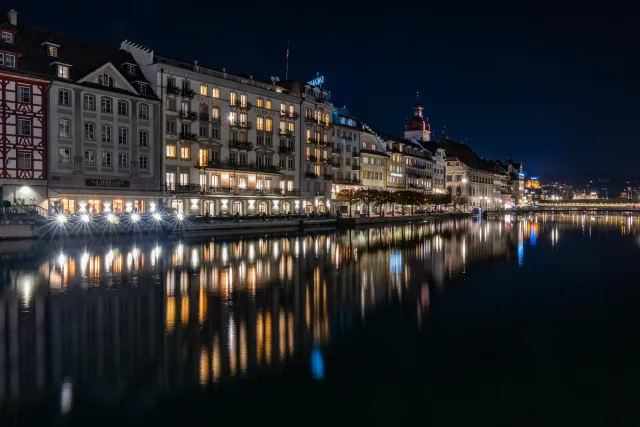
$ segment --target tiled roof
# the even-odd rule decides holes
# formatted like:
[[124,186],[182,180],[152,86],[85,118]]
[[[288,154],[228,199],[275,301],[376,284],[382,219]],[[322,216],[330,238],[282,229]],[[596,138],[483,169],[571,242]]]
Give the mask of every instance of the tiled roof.
[[[127,81],[135,87],[135,82],[147,83],[147,94],[138,96],[149,98],[156,98],[153,89],[137,66],[135,68],[134,74],[129,74],[125,63],[136,64],[132,56],[128,53],[117,48],[113,48],[40,29],[21,25],[13,26],[7,22],[3,22],[0,27],[10,29],[16,32],[13,45],[0,42],[3,50],[16,52],[18,56],[16,69],[8,69],[2,66],[0,69],[55,80],[69,81],[86,86],[98,86],[88,82],[78,83],[76,82],[106,64],[111,63],[122,75]],[[69,64],[69,79],[58,79],[55,63]],[[51,43],[57,46],[57,57],[49,56],[45,43]],[[109,88],[110,91],[119,92],[118,88]],[[128,93],[132,95],[132,92],[124,90]]]
[[477,170],[496,172],[495,162],[488,160],[477,155],[468,145],[458,142],[446,137],[437,142],[439,146],[445,149],[446,157],[457,158],[470,167]]
[[381,156],[384,157],[390,157],[385,153],[381,151],[367,149],[361,148],[360,151],[362,153],[368,154]]

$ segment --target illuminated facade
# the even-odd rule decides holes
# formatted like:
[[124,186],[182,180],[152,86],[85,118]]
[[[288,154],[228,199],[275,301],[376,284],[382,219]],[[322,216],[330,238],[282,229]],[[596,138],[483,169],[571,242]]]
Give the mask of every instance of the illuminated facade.
[[46,164],[47,142],[46,127],[47,79],[42,77],[37,66],[31,61],[23,61],[23,56],[27,53],[30,36],[23,32],[23,26],[18,26],[17,11],[11,10],[8,14],[8,20],[0,25],[2,36],[0,43],[0,126],[0,200],[6,200],[17,205],[38,205],[46,209]]
[[299,189],[301,184],[301,120],[300,97],[291,95],[274,81],[270,84],[255,80],[252,76],[242,77],[192,64],[176,61],[156,55],[150,50],[125,40],[120,47],[131,53],[162,100],[163,121],[162,130],[164,171],[162,185],[167,205],[183,213],[218,215],[223,213],[246,215],[265,213],[287,213],[299,210],[302,202]]

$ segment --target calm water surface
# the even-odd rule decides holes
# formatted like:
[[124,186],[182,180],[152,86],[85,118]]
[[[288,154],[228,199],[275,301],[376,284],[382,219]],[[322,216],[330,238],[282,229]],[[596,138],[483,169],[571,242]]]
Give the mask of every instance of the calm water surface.
[[615,216],[545,216],[516,221],[449,221],[311,235],[291,235],[193,241],[110,240],[0,243],[0,425],[133,425],[151,421],[155,425],[275,423],[282,425],[574,425],[638,425],[639,294],[640,219]]

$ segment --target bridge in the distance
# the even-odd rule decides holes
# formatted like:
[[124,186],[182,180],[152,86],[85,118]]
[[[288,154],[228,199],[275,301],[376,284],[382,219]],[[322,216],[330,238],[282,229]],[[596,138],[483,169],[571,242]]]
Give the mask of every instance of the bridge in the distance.
[[586,211],[591,212],[640,212],[640,201],[630,200],[584,200],[562,201],[543,201],[531,206],[530,205],[517,207],[509,210],[495,210],[485,211],[486,214],[507,214],[547,212],[582,212]]

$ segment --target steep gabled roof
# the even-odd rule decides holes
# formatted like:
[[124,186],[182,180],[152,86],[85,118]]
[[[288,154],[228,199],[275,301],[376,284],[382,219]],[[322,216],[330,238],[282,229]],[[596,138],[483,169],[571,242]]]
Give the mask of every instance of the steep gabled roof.
[[445,137],[438,142],[439,146],[445,149],[446,157],[457,158],[470,167],[474,169],[485,171],[495,172],[495,162],[489,160],[481,157],[477,154],[467,145],[453,140],[447,137]]
[[[130,89],[107,88],[111,91],[122,92],[142,97],[157,99],[151,86],[139,68],[135,65],[133,74],[128,73],[128,64],[136,64],[135,60],[129,53],[122,50],[78,39],[50,31],[22,25],[13,26],[6,21],[0,27],[10,29],[15,32],[14,43],[2,45],[3,50],[12,51],[18,54],[17,67],[13,69],[0,68],[12,72],[55,80],[66,81],[89,86],[99,86],[93,83],[78,81],[96,70],[110,63],[128,84],[128,88],[135,87],[136,82],[147,83],[146,94],[139,94],[135,88],[133,93]],[[69,65],[69,79],[58,78],[56,64],[64,64]],[[48,55],[47,43],[57,47],[57,57]],[[104,85],[98,87],[105,89]]]

